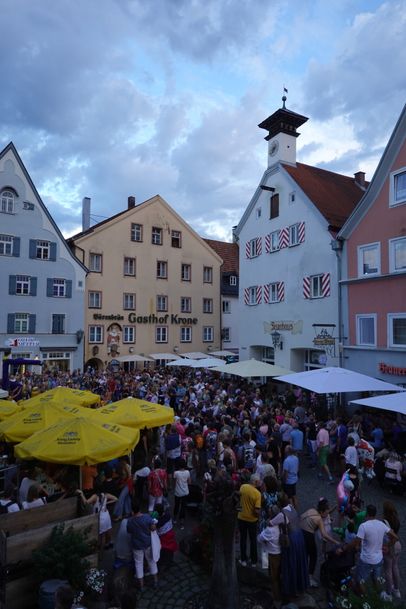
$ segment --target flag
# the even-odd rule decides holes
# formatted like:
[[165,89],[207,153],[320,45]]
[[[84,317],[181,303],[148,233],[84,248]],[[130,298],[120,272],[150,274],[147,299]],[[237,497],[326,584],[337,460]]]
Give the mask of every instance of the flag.
[[288,89],[284,87],[283,90],[285,93],[288,93]]

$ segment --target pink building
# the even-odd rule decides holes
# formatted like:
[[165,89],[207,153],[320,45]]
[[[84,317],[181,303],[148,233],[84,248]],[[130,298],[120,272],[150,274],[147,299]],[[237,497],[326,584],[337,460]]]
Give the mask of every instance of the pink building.
[[406,386],[406,109],[405,105],[367,191],[339,233],[338,238],[344,240],[341,255],[341,289],[340,308],[342,329],[344,366],[351,369],[397,384]]

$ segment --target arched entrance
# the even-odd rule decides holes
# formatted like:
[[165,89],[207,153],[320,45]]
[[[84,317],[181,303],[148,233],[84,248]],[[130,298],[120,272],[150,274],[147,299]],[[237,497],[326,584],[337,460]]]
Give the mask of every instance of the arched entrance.
[[104,366],[102,361],[98,358],[91,358],[86,362],[84,370],[87,371],[89,367],[93,369],[98,371],[103,370]]

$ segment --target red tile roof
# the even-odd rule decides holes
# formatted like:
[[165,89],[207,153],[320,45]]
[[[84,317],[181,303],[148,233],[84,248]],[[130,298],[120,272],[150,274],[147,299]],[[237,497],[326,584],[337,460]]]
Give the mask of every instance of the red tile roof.
[[238,275],[239,265],[239,249],[238,244],[225,242],[209,239],[204,239],[205,242],[222,258],[223,262],[221,269],[222,272],[232,272]]
[[[341,227],[349,216],[363,195],[365,191],[357,185],[354,178],[304,164],[298,163],[294,166],[283,163],[284,168],[308,197],[326,219],[330,226],[337,229]],[[364,186],[368,186],[367,182]]]

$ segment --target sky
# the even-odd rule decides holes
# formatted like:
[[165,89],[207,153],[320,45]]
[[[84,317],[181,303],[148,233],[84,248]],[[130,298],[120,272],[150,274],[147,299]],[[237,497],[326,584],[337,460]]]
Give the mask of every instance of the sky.
[[362,169],[370,180],[406,99],[406,0],[161,0],[0,0],[2,31],[0,39],[0,70],[3,85],[0,100],[0,148],[13,141],[45,204],[66,238],[80,231],[82,198],[91,197],[91,213],[93,224],[127,208],[127,196],[134,195],[138,204],[159,193],[201,236],[231,241],[231,228],[239,222],[267,165],[267,144],[258,124],[280,107],[284,87],[288,88],[287,108],[309,117],[297,142],[297,160],[348,175]]

